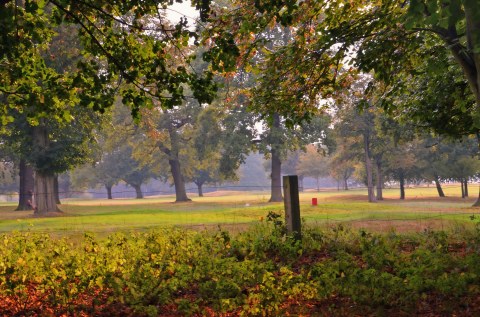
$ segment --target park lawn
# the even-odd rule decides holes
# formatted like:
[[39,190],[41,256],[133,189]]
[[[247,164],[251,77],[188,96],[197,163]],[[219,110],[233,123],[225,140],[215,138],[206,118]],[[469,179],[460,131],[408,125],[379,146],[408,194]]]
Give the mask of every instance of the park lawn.
[[[34,218],[31,212],[14,212],[15,204],[5,203],[0,206],[0,232],[23,231],[45,232],[66,235],[80,234],[87,231],[106,234],[117,231],[144,230],[154,228],[181,226],[208,228],[221,226],[239,230],[251,224],[261,222],[270,211],[283,214],[283,203],[268,203],[268,192],[239,192],[226,191],[209,193],[204,198],[191,195],[194,201],[185,203],[173,203],[174,196],[162,196],[142,199],[86,200],[72,199],[63,201],[61,208],[64,213],[54,217]],[[415,224],[410,228],[417,230],[431,226],[445,228],[459,225],[469,225],[473,223],[472,216],[479,212],[474,208],[470,208],[475,198],[463,199],[456,197],[458,186],[445,186],[446,198],[438,198],[435,187],[407,188],[407,199],[403,201],[398,200],[398,189],[386,189],[384,193],[385,200],[374,204],[366,202],[366,193],[364,189],[354,189],[347,191],[309,191],[300,194],[301,215],[307,224],[321,226],[342,223],[351,224],[356,227],[384,227],[395,228],[397,223],[408,229],[407,223]],[[311,206],[312,198],[317,198],[318,206]],[[479,187],[471,186],[470,191],[475,194]]]

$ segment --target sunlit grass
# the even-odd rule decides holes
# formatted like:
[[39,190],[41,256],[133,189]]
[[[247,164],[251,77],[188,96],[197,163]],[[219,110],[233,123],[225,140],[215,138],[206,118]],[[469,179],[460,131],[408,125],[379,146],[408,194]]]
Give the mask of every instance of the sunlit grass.
[[[32,217],[32,212],[14,212],[15,204],[6,202],[0,206],[0,232],[27,230],[69,235],[89,231],[103,233],[121,230],[144,230],[157,227],[186,226],[211,228],[217,226],[239,227],[265,220],[265,216],[271,211],[283,214],[283,203],[268,203],[269,192],[214,192],[200,198],[191,193],[193,201],[185,203],[173,203],[174,196],[163,196],[141,199],[87,200],[72,199],[63,201],[61,207],[63,214],[57,217],[36,218]],[[473,198],[465,199],[458,198],[460,190],[458,186],[445,186],[446,198],[437,198],[436,188],[406,188],[407,199],[403,201],[398,200],[399,189],[386,189],[384,193],[385,200],[377,203],[367,203],[365,189],[354,189],[347,191],[308,191],[300,194],[301,214],[307,224],[322,225],[334,224],[339,222],[354,223],[361,227],[364,222],[371,224],[380,221],[394,227],[397,222],[426,223],[436,221],[442,224],[459,223],[472,224],[471,216],[478,213],[477,208],[470,208],[478,190],[478,186],[469,186]],[[317,198],[318,206],[311,206],[312,198]]]

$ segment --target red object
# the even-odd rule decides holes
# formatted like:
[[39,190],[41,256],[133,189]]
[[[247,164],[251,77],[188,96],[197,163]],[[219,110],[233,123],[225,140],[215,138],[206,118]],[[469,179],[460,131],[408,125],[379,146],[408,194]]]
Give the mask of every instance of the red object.
[[317,198],[312,198],[312,206],[316,206],[317,204]]

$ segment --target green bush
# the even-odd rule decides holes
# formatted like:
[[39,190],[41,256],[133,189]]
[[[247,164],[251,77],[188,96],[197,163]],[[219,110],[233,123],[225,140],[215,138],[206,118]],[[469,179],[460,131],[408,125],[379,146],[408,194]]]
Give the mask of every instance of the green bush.
[[328,229],[304,228],[302,241],[297,241],[286,234],[280,217],[271,215],[271,219],[244,232],[232,235],[226,231],[198,232],[176,228],[129,234],[116,233],[102,240],[88,233],[79,241],[73,243],[67,239],[56,239],[44,234],[24,233],[13,233],[0,235],[0,300],[9,298],[9,313],[3,313],[7,308],[0,305],[2,314],[33,315],[48,307],[54,315],[86,313],[92,315],[114,304],[135,315],[156,316],[174,310],[181,316],[217,313],[251,316],[266,316],[290,314],[309,314],[309,310],[324,304],[335,311],[332,300],[348,300],[350,306],[367,314],[390,309],[412,315],[420,303],[430,296],[437,296],[445,303],[444,308],[435,307],[439,313],[448,313],[467,305],[467,298],[477,298],[480,294],[480,256],[474,243],[480,240],[478,231],[460,233],[431,232],[409,235],[390,233],[385,235],[371,234],[363,230],[357,232],[343,226]]

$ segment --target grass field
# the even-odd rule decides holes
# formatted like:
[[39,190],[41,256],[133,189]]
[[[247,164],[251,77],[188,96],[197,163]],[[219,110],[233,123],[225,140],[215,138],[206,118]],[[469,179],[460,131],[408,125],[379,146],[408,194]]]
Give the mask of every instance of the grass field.
[[[21,231],[27,230],[65,235],[81,234],[86,231],[95,232],[100,234],[118,231],[142,230],[159,227],[166,227],[178,225],[202,229],[220,226],[233,231],[243,230],[247,225],[260,221],[271,211],[283,214],[283,203],[268,203],[269,192],[242,192],[224,191],[210,193],[203,197],[190,196],[193,201],[188,203],[172,203],[174,196],[165,196],[141,199],[89,200],[68,199],[63,201],[61,207],[63,213],[56,217],[36,218],[32,217],[32,212],[15,212],[15,203],[4,203],[0,205],[0,232]],[[307,224],[320,226],[344,223],[356,228],[365,228],[372,231],[386,231],[394,229],[399,232],[410,231],[419,231],[427,229],[448,229],[473,225],[472,215],[478,214],[480,210],[471,207],[478,191],[478,186],[470,186],[471,198],[461,199],[459,186],[445,186],[446,198],[438,198],[435,187],[408,188],[406,192],[407,199],[403,201],[398,200],[398,189],[386,189],[384,193],[385,200],[374,204],[366,202],[366,190],[306,192],[300,194],[301,214]],[[318,206],[311,206],[312,198],[318,198]]]

